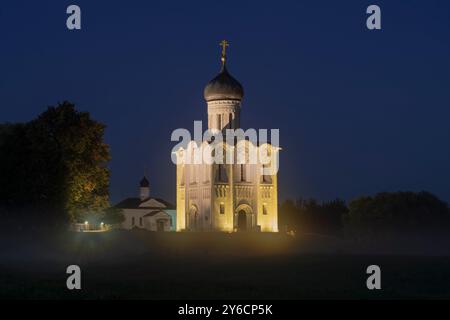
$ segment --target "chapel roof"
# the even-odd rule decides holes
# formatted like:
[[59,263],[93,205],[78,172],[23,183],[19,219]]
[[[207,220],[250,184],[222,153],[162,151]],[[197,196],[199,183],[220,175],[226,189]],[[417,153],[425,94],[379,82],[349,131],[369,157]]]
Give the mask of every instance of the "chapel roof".
[[[124,209],[175,209],[175,206],[171,203],[164,200],[160,198],[155,198],[149,197],[145,199],[141,200],[140,198],[130,197],[132,198],[127,198],[123,200],[114,206],[114,207]],[[162,204],[162,206],[158,206],[152,205],[151,204],[155,202],[155,201]],[[150,205],[145,205],[146,202],[150,203]]]
[[143,217],[148,217],[153,216],[159,213],[162,213],[168,215],[167,213],[161,210],[156,210],[154,211],[153,211],[144,215]]

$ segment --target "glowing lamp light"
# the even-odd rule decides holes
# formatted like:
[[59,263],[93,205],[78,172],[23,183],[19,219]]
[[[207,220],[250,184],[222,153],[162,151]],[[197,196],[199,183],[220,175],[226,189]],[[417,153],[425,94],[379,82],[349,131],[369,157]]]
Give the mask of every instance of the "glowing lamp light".
[[88,225],[88,221],[85,221],[84,224],[87,225]]

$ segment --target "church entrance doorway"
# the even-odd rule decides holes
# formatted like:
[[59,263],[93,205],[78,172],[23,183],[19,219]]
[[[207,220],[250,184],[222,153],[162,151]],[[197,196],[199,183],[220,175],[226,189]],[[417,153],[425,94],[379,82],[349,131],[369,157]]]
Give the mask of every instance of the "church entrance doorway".
[[234,222],[234,226],[235,230],[240,231],[252,231],[254,228],[256,223],[252,208],[249,204],[243,203],[242,203],[235,209]]
[[160,232],[165,231],[164,228],[165,220],[157,220],[157,231]]
[[238,212],[238,218],[237,225],[238,231],[247,231],[247,213],[243,210],[242,210]]

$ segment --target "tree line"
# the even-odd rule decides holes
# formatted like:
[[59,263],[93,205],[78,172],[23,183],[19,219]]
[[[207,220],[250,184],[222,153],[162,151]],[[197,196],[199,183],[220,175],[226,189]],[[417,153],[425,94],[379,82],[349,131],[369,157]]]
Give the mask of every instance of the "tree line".
[[300,199],[296,201],[288,200],[282,203],[279,209],[279,222],[280,230],[297,233],[317,233],[335,236],[342,236],[359,239],[394,236],[398,234],[423,235],[433,233],[450,234],[450,210],[448,204],[429,192],[384,192],[371,196],[363,196],[350,201],[348,205],[341,199],[321,203],[313,199],[306,200]]

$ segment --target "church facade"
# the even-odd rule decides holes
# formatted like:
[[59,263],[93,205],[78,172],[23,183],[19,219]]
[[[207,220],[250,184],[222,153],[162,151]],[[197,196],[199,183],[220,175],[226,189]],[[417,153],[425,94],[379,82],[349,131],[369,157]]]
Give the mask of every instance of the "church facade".
[[[279,148],[267,143],[263,145],[253,143],[247,139],[239,142],[230,144],[224,140],[222,144],[224,152],[231,149],[235,151],[241,146],[245,154],[244,161],[237,161],[237,151],[233,156],[235,161],[231,163],[194,163],[186,160],[191,151],[199,146],[199,142],[191,141],[186,147],[182,147],[175,152],[177,159],[176,187],[177,231],[221,231],[225,232],[246,231],[278,232],[278,211],[277,172],[265,173],[262,169],[268,165],[261,162],[251,163],[248,156],[250,150],[258,150],[263,147],[268,151],[272,159],[278,159],[277,155]],[[226,64],[226,49],[227,43],[223,40],[222,59],[222,67],[219,74],[207,84],[204,90],[204,96],[207,106],[208,130],[224,134],[227,129],[240,129],[241,103],[244,96],[243,86],[228,72]],[[209,141],[202,141],[201,145],[208,145]]]
[[127,230],[138,229],[142,229],[150,231],[176,231],[176,214],[175,207],[170,203],[160,198],[150,197],[150,187],[148,179],[144,176],[140,182],[139,197],[135,197],[127,198],[118,203],[114,207],[121,210],[125,218],[121,225],[121,228]]

